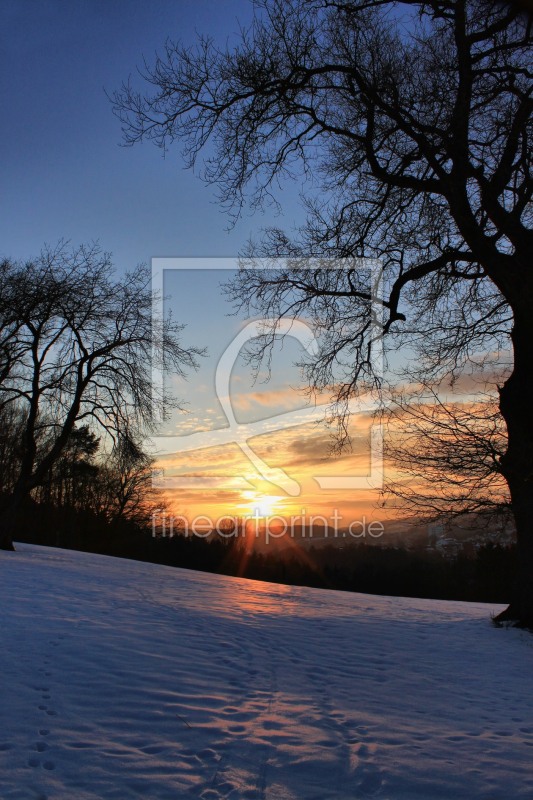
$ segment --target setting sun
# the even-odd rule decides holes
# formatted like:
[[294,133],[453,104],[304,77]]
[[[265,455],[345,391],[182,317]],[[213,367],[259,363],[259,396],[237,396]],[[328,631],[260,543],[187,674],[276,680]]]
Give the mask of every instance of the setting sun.
[[250,512],[253,516],[264,517],[270,517],[278,514],[282,511],[279,506],[279,502],[282,498],[276,495],[269,495],[255,494],[255,492],[249,500],[249,508]]

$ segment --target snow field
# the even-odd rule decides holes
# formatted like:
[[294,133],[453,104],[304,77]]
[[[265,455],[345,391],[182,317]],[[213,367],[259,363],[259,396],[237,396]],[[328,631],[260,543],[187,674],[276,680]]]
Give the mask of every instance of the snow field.
[[489,617],[499,606],[351,594],[269,584],[49,548],[19,545],[16,553],[0,553],[1,619],[0,800],[179,800],[185,798],[248,800],[456,800],[533,800],[533,636],[520,630],[493,628]]

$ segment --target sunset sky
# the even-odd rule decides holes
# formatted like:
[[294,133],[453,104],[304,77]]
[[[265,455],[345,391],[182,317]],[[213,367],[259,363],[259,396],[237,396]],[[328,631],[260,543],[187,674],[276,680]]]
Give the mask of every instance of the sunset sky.
[[[214,0],[157,0],[148,4],[135,0],[109,3],[99,0],[74,3],[7,0],[1,6],[0,88],[4,118],[10,120],[0,131],[3,165],[0,205],[0,255],[25,259],[63,238],[75,244],[96,240],[111,253],[119,271],[157,257],[236,257],[250,236],[258,235],[264,225],[275,224],[291,230],[303,217],[298,200],[302,186],[285,184],[280,192],[283,214],[267,210],[262,214],[246,215],[231,229],[213,194],[192,172],[184,170],[178,148],[164,157],[154,146],[120,147],[120,127],[106,96],[141,65],[143,56],[149,61],[168,36],[192,43],[196,29],[224,41],[238,30],[237,21],[249,21],[251,4],[238,0],[221,3]],[[171,490],[172,508],[178,513],[215,515],[329,513],[335,506],[345,518],[372,514],[375,491],[320,489],[316,476],[364,476],[369,470],[369,419],[354,420],[354,450],[337,460],[329,458],[329,433],[318,421],[308,422],[309,400],[295,388],[302,384],[293,362],[302,356],[301,346],[293,339],[275,354],[271,379],[262,374],[254,384],[250,369],[237,361],[231,380],[231,401],[237,423],[250,423],[252,451],[273,469],[283,469],[291,483],[293,495],[262,477],[231,436],[219,438],[228,422],[214,388],[216,361],[247,321],[233,316],[219,286],[230,273],[197,269],[165,272],[164,289],[176,320],[185,323],[184,342],[208,348],[199,372],[171,386],[184,401],[186,413],[173,416],[162,432],[176,438],[176,451],[159,462],[167,478],[212,477],[210,488],[179,488]],[[187,433],[205,433],[201,449],[183,452]]]
[[[3,0],[0,13],[0,87],[4,124],[0,133],[3,168],[0,195],[0,256],[27,258],[64,238],[76,244],[97,240],[105,251],[111,251],[118,271],[155,258],[190,258],[192,268],[166,269],[163,289],[175,319],[185,324],[184,343],[208,348],[199,371],[184,382],[167,377],[186,411],[173,416],[160,432],[173,441],[153,443],[166,481],[172,479],[177,486],[168,491],[175,513],[219,515],[330,513],[337,508],[345,525],[354,519],[383,517],[375,488],[321,488],[316,478],[359,478],[363,487],[370,468],[370,419],[367,413],[353,418],[353,450],[334,460],[329,454],[330,436],[310,401],[298,388],[302,383],[294,362],[302,358],[302,346],[291,339],[275,352],[270,380],[265,372],[254,382],[250,368],[236,358],[229,388],[230,401],[239,431],[235,436],[214,387],[218,360],[249,321],[233,315],[219,287],[231,272],[201,268],[200,258],[236,258],[248,239],[259,235],[262,227],[274,224],[289,231],[304,219],[298,197],[306,186],[285,183],[278,193],[283,212],[245,213],[233,228],[217,204],[214,190],[205,186],[192,172],[184,170],[178,146],[165,156],[150,143],[130,148],[120,147],[121,132],[105,92],[116,90],[146,57],[149,63],[168,37],[192,44],[196,29],[226,42],[251,15],[251,4],[242,0],[154,0],[148,4],[140,0],[90,0],[68,4],[55,0]],[[285,487],[264,478],[238,443],[246,441],[257,458],[286,480]]]
[[[336,508],[346,524],[363,516],[374,518],[373,506],[378,496],[365,479],[370,472],[370,414],[362,413],[353,418],[353,448],[338,458],[331,455],[331,432],[323,422],[328,398],[311,399],[301,390],[302,380],[297,364],[305,355],[304,347],[295,336],[284,338],[275,349],[269,374],[265,367],[254,380],[253,370],[238,355],[240,342],[255,331],[252,323],[239,315],[228,315],[232,308],[221,296],[221,285],[233,275],[232,270],[203,268],[218,263],[196,259],[182,259],[178,269],[171,260],[159,262],[164,265],[164,292],[173,308],[178,297],[184,305],[180,319],[187,325],[186,335],[198,344],[207,343],[209,355],[202,360],[199,372],[187,380],[174,380],[171,385],[175,395],[185,399],[185,414],[176,412],[160,432],[168,438],[154,441],[156,453],[169,453],[158,460],[164,472],[163,486],[177,486],[168,490],[176,512],[189,516],[204,512],[215,519],[227,513],[239,516],[321,514],[328,516]],[[359,478],[361,489],[321,488],[320,478],[333,479],[338,476],[342,481],[349,477]],[[242,443],[251,447],[252,455],[243,452]],[[217,369],[222,373],[216,387]],[[253,463],[254,455],[264,463]],[[305,326],[301,335],[305,345]]]

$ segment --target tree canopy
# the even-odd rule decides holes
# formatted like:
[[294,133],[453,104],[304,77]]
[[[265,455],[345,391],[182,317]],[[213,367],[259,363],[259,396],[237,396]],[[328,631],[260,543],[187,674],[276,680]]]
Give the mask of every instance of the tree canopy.
[[[278,183],[290,177],[305,182],[306,225],[294,236],[273,229],[248,249],[246,256],[288,259],[266,271],[243,268],[229,290],[235,301],[253,313],[273,319],[307,313],[315,322],[322,343],[316,358],[307,365],[307,379],[314,389],[332,388],[341,410],[366,381],[376,379],[371,350],[376,342],[375,326],[368,323],[376,302],[383,313],[381,332],[394,345],[415,349],[419,376],[429,382],[459,372],[481,352],[499,364],[505,349],[512,348],[512,367],[499,386],[499,404],[507,429],[507,445],[499,463],[508,485],[518,533],[520,573],[509,616],[533,623],[533,416],[530,399],[533,391],[533,251],[532,160],[533,72],[531,68],[532,18],[518,6],[490,0],[441,0],[393,2],[382,0],[268,0],[257,2],[253,25],[242,31],[236,44],[222,48],[203,36],[194,49],[169,41],[154,63],[143,71],[149,90],[142,92],[128,82],[113,97],[128,145],[147,138],[166,149],[179,141],[188,164],[198,166],[204,179],[218,187],[221,202],[237,215],[246,203],[255,208],[274,198]],[[376,300],[360,259],[380,259],[383,280]],[[331,270],[323,259],[344,259],[341,269]]]
[[194,368],[201,350],[182,346],[180,341],[181,327],[169,318],[154,323],[152,316],[152,294],[149,275],[142,265],[120,279],[114,276],[110,257],[95,246],[71,249],[64,243],[53,249],[45,249],[39,257],[25,263],[4,260],[0,265],[0,408],[4,418],[12,416],[19,432],[16,457],[12,459],[11,500],[2,518],[0,541],[4,547],[12,547],[13,520],[21,503],[33,489],[43,484],[74,441],[76,426],[98,430],[115,442],[133,441],[153,428],[156,408],[171,407],[175,401],[152,383],[152,366],[164,366],[178,374]]

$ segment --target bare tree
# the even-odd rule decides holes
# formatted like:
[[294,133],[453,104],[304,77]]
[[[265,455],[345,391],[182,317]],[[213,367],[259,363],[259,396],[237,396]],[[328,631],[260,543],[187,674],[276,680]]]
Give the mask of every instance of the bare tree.
[[[100,440],[87,424],[79,427],[74,427],[70,434],[61,454],[51,467],[39,486],[32,492],[32,496],[39,502],[45,502],[56,507],[67,507],[79,510],[94,510],[94,485],[98,478],[99,468],[94,460],[100,445]],[[45,453],[52,446],[53,442],[38,442],[37,451],[37,461],[41,452]]]
[[[195,50],[168,42],[162,55],[144,73],[152,88],[144,96],[128,83],[113,98],[128,144],[149,137],[163,148],[182,140],[190,165],[210,139],[215,155],[204,164],[203,177],[219,187],[222,199],[237,213],[249,198],[257,205],[272,197],[277,181],[287,176],[312,178],[307,190],[308,222],[294,242],[276,230],[251,254],[292,256],[287,268],[267,273],[244,269],[232,287],[234,298],[262,316],[306,313],[321,321],[322,349],[307,371],[312,386],[336,385],[341,407],[365,379],[373,379],[369,285],[357,263],[359,257],[379,257],[384,269],[384,290],[379,298],[384,314],[383,331],[394,344],[419,347],[419,365],[428,380],[459,369],[479,349],[501,350],[511,340],[515,367],[500,390],[500,410],[507,426],[508,442],[500,467],[509,487],[517,527],[520,571],[507,617],[533,625],[533,391],[532,150],[533,72],[531,68],[532,22],[519,7],[486,0],[404,0],[266,0],[256,3],[255,20],[236,46],[220,49],[203,37]],[[348,258],[345,270],[304,269],[299,259],[311,256]]]
[[160,492],[152,486],[152,470],[154,461],[143,449],[140,442],[135,441],[127,435],[120,435],[117,440],[110,456],[100,468],[99,481],[100,488],[99,501],[99,510],[111,524],[124,520],[128,520],[142,526],[148,527],[154,511],[163,509],[165,502]]
[[159,365],[180,374],[197,364],[198,348],[185,348],[180,343],[181,326],[167,318],[158,325],[152,325],[152,295],[149,276],[143,266],[119,279],[114,277],[110,258],[95,246],[69,250],[65,244],[53,250],[44,250],[40,257],[25,264],[4,262],[1,274],[0,299],[0,407],[17,406],[23,415],[24,423],[21,428],[20,457],[10,499],[1,521],[0,546],[11,550],[13,528],[20,505],[33,489],[42,484],[68,445],[76,425],[88,425],[114,439],[125,430],[138,434],[153,427],[155,406],[171,407],[174,401],[157,393],[150,379],[154,353]]
[[[145,528],[149,526],[154,509],[161,510],[165,505],[165,499],[160,491],[152,485],[152,474],[154,459],[143,450],[142,443],[133,441],[127,434],[119,431],[111,452],[100,449],[101,441],[87,424],[73,429],[61,454],[39,486],[32,491],[33,500],[59,508],[88,512],[111,526],[126,521]],[[52,442],[38,442],[38,453],[47,451]],[[16,444],[13,430],[4,437],[11,436]],[[0,440],[0,454],[4,450]]]
[[507,441],[505,425],[494,396],[489,395],[467,400],[452,400],[444,397],[433,387],[422,387],[417,393],[397,394],[381,416],[388,426],[385,449],[385,457],[389,467],[384,496],[389,507],[393,505],[407,515],[415,515],[428,521],[459,516],[471,518],[477,526],[483,517],[492,525],[498,517],[504,526],[510,522],[511,506],[508,487],[501,470],[501,459],[505,452]]
[[22,453],[21,448],[21,442],[25,424],[25,416],[15,405],[0,406],[0,492],[7,497],[13,490],[20,465]]

